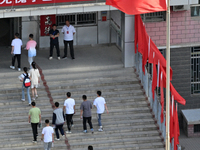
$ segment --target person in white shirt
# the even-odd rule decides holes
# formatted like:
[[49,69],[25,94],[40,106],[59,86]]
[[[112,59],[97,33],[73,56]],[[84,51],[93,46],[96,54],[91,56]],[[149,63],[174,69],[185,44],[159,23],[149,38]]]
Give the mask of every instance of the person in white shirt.
[[65,100],[63,110],[65,113],[68,130],[68,131],[65,132],[67,133],[71,133],[71,127],[75,126],[73,124],[73,114],[75,114],[75,100],[71,98],[71,93],[69,92],[67,92],[67,99]]
[[99,123],[100,129],[99,127],[98,131],[101,132],[103,131],[103,127],[101,121],[101,114],[103,114],[106,108],[107,114],[109,113],[109,112],[104,98],[102,97],[101,96],[102,92],[101,94],[101,91],[97,91],[97,97],[94,101],[93,104],[97,109],[98,125]]
[[44,141],[44,150],[50,150],[52,146],[52,144],[54,141],[54,131],[53,127],[49,126],[49,121],[47,118],[45,121],[46,126],[47,127],[43,128],[42,133],[41,141]]
[[18,71],[21,71],[21,51],[22,41],[23,40],[19,39],[19,33],[15,33],[15,39],[13,39],[11,44],[12,48],[11,53],[13,55],[12,60],[12,66],[10,66],[11,69],[15,69],[15,60],[17,57],[18,65]]
[[75,59],[74,55],[73,40],[73,36],[75,33],[76,32],[74,27],[71,25],[70,24],[70,23],[67,19],[66,21],[66,25],[62,28],[62,32],[64,35],[64,56],[61,58],[66,59],[67,57],[67,47],[69,43],[71,58],[74,59]]

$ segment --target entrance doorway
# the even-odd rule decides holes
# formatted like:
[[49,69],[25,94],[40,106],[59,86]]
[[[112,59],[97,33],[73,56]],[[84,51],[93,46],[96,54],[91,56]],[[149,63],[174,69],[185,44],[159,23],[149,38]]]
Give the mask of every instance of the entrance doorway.
[[0,46],[10,46],[11,44],[12,39],[14,38],[14,34],[17,32],[19,32],[21,36],[21,18],[2,18],[4,19],[0,19]]

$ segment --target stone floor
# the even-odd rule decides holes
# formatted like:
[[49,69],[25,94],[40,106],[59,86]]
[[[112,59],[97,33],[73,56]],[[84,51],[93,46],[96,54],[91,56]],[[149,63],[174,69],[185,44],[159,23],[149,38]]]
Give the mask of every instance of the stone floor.
[[197,138],[189,138],[184,134],[182,130],[181,129],[179,140],[180,144],[182,148],[182,150],[200,150],[200,138],[196,137]]
[[[40,66],[43,70],[59,68],[59,69],[64,68],[72,68],[91,67],[98,66],[115,65],[122,64],[122,57],[121,52],[116,46],[112,45],[113,46],[102,45],[98,45],[96,46],[75,46],[75,60],[72,60],[69,54],[69,48],[68,51],[68,59],[66,60],[57,60],[56,50],[54,48],[53,60],[48,60],[49,54],[49,49],[41,49],[37,51],[37,55],[35,58],[35,60]],[[12,57],[10,53],[11,49],[11,47],[0,47],[0,73],[6,72],[10,72],[14,71],[8,68],[11,64],[11,59]],[[29,66],[27,58],[27,52],[26,50],[22,50],[21,63],[21,68]],[[61,58],[63,55],[63,49],[62,47],[60,51],[61,53]],[[17,62],[16,61],[15,66],[17,66]]]

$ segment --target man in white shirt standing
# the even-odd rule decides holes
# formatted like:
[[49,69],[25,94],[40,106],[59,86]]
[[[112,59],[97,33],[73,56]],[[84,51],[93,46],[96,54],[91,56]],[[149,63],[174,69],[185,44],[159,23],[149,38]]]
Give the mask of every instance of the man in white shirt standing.
[[49,125],[49,121],[47,118],[45,121],[46,126],[44,129],[43,127],[41,140],[44,141],[44,150],[50,150],[52,146],[52,144],[54,141],[54,129],[50,126]]
[[19,39],[19,33],[15,33],[15,39],[13,39],[11,44],[12,48],[11,53],[13,55],[12,60],[12,66],[10,66],[11,69],[15,69],[15,60],[17,57],[18,65],[18,71],[21,71],[21,67],[20,69],[21,65],[21,51],[22,41],[23,40]]
[[103,130],[103,127],[101,121],[101,114],[103,114],[106,108],[106,110],[108,115],[109,112],[107,108],[107,106],[105,100],[101,95],[102,94],[101,91],[97,91],[97,98],[95,99],[93,104],[97,109],[98,124],[100,127],[98,130],[100,132],[104,131]]
[[66,25],[62,28],[62,32],[64,35],[64,56],[61,58],[66,59],[67,57],[67,47],[69,43],[70,51],[70,52],[72,59],[75,59],[74,55],[73,42],[73,36],[75,33],[76,32],[74,27],[71,25],[70,24],[70,23],[67,19],[66,21]]
[[68,131],[65,132],[67,133],[71,133],[71,127],[73,127],[73,121],[72,117],[73,119],[73,114],[75,114],[75,100],[71,98],[71,93],[69,92],[67,92],[67,99],[65,100],[63,110],[65,113],[68,130]]

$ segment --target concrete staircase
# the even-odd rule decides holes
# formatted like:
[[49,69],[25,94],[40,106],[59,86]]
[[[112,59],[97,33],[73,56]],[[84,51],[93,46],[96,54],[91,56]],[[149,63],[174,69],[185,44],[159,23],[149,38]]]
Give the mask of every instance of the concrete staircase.
[[[43,72],[53,98],[55,103],[57,100],[63,108],[65,98],[65,93],[69,91],[76,102],[76,113],[74,117],[74,128],[72,128],[72,134],[67,134],[66,137],[70,145],[66,146],[65,139],[59,141],[55,141],[54,148],[51,149],[64,150],[70,149],[73,150],[87,150],[87,145],[93,145],[95,150],[112,150],[110,149],[123,150],[128,149],[133,150],[137,149],[144,150],[164,150],[164,146],[160,137],[144,96],[138,79],[135,74],[132,68],[126,69],[121,65],[114,65],[102,67],[65,69],[53,70],[44,70]],[[16,79],[20,72],[15,72],[11,73],[0,73],[0,82],[2,86],[0,88],[0,144],[0,150],[42,150],[44,145],[40,142],[41,134],[41,129],[39,129],[38,143],[34,145],[31,141],[33,140],[31,127],[28,121],[28,111],[32,107],[28,106],[28,101],[24,102],[20,101],[21,97],[21,83]],[[88,133],[86,134],[82,133],[82,120],[80,120],[80,105],[82,101],[81,97],[84,93],[88,96],[88,100],[92,101],[95,99],[97,90],[102,90],[102,95],[106,100],[110,114],[103,114],[102,121],[104,128],[104,132],[98,132],[96,113],[96,109],[92,109],[92,121],[95,132],[94,134]],[[41,109],[42,114],[43,128],[45,119],[52,119],[52,109],[44,87],[42,85],[38,90],[39,97],[36,101],[36,105]],[[65,124],[63,129],[67,129],[66,124]]]

